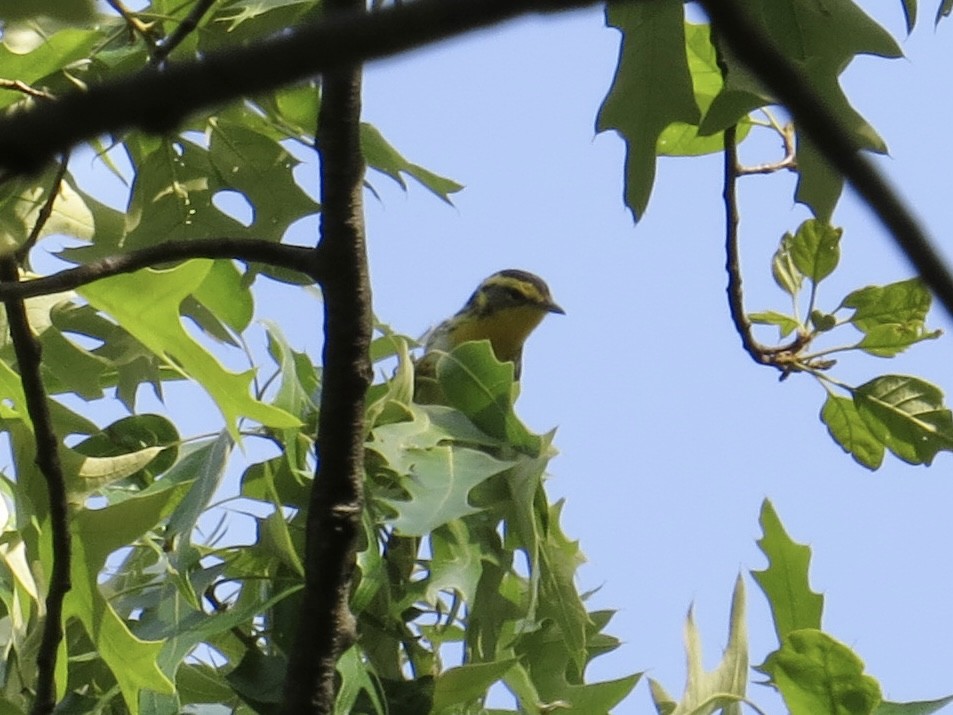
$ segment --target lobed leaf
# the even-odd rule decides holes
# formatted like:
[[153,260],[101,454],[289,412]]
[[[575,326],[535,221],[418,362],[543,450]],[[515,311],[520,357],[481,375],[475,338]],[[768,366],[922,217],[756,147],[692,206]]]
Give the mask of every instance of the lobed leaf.
[[272,427],[297,427],[300,423],[296,417],[277,407],[260,402],[249,394],[251,373],[236,374],[225,370],[215,358],[189,336],[182,326],[179,311],[181,301],[196,290],[209,273],[212,261],[188,261],[169,270],[159,271],[148,269],[131,274],[115,276],[84,287],[79,291],[94,307],[111,315],[127,330],[151,350],[200,384],[215,401],[225,419],[226,426],[233,438],[237,439],[237,419],[242,415]]
[[809,584],[808,573],[811,554],[809,547],[796,543],[790,539],[770,501],[764,500],[759,519],[763,534],[757,545],[769,560],[768,569],[750,572],[769,601],[779,642],[783,644],[791,632],[807,628],[820,628],[823,608],[823,596],[812,591]]
[[685,50],[685,29],[683,3],[678,0],[659,0],[649,3],[623,3],[609,4],[606,10],[606,25],[619,29],[623,36],[619,62],[612,85],[599,110],[596,127],[599,132],[616,130],[626,143],[625,175],[625,201],[637,221],[642,216],[647,206],[655,176],[656,156],[659,138],[665,129],[674,122],[697,125],[702,116],[696,101],[691,72]]

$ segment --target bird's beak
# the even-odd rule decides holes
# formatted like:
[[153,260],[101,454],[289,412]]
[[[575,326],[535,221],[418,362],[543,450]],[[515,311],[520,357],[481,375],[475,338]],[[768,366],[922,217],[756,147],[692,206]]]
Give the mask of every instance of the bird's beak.
[[554,302],[550,301],[544,306],[547,312],[555,313],[564,315],[566,313],[564,309],[560,306]]

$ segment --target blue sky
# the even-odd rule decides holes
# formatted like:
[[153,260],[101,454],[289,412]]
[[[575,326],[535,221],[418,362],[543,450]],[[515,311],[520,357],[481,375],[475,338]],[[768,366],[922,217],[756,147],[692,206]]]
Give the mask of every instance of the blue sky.
[[[677,695],[685,674],[681,635],[686,610],[693,601],[713,668],[725,639],[730,590],[737,572],[765,566],[755,544],[759,504],[770,497],[793,538],[814,548],[812,584],[826,595],[825,628],[860,654],[891,700],[929,699],[952,693],[953,615],[949,606],[952,523],[947,515],[953,492],[950,455],[941,454],[931,469],[909,467],[888,456],[883,469],[869,474],[839,450],[817,418],[824,392],[809,378],[796,376],[780,384],[776,373],[750,362],[730,324],[724,290],[720,157],[662,160],[649,212],[636,227],[621,202],[623,143],[613,135],[594,136],[594,116],[612,77],[620,38],[595,9],[554,17],[527,19],[368,68],[364,115],[412,160],[467,185],[450,209],[414,187],[406,197],[384,179],[374,180],[383,200],[367,199],[375,303],[380,319],[413,336],[458,308],[481,278],[502,267],[525,268],[544,276],[568,315],[548,318],[528,344],[519,413],[537,431],[559,426],[549,491],[566,499],[565,526],[590,558],[581,572],[582,588],[601,587],[595,602],[620,611],[608,630],[626,641],[622,649],[599,660],[592,675],[608,678],[643,669]],[[932,29],[929,6],[911,39],[904,39],[900,3],[876,3],[877,17],[902,42],[907,59],[861,58],[843,80],[852,101],[885,137],[892,155],[880,162],[942,244],[953,225],[943,168],[948,160],[949,68],[953,59],[948,22]],[[792,201],[793,176],[749,178],[741,184],[742,248],[748,310],[785,309],[784,297],[769,279],[768,264],[782,232],[795,229],[808,213]],[[852,288],[908,278],[913,273],[863,207],[848,194],[834,217],[844,229],[841,269],[821,288],[830,309]],[[953,392],[948,337],[891,360],[844,356],[838,375],[857,384],[885,372],[920,375]],[[769,615],[757,588],[748,581],[752,660],[756,664],[775,646]],[[617,713],[651,712],[644,684]],[[773,139],[755,151],[743,145],[741,155],[753,163],[773,158]],[[772,713],[782,706],[765,688],[756,687],[750,694]],[[950,322],[935,309],[930,324],[948,331]]]

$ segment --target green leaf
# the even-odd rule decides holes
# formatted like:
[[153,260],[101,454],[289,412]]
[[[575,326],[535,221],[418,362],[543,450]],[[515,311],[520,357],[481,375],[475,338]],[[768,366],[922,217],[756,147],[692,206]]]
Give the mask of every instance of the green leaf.
[[915,26],[917,17],[917,0],[901,0],[903,9],[906,26],[906,30],[908,35],[910,34]]
[[817,309],[811,310],[810,318],[811,324],[817,332],[826,332],[832,330],[837,324],[836,316],[826,313]]
[[[17,28],[18,32],[5,32],[0,47],[0,76],[21,81],[29,85],[46,85],[55,79],[59,80],[63,76],[53,77],[65,68],[88,58],[93,48],[102,41],[102,34],[97,30],[67,28],[51,34],[24,24]],[[35,11],[36,3],[24,3],[20,0],[0,0],[0,17],[11,19],[16,16],[35,16],[41,13]],[[62,9],[70,6],[81,14],[91,6],[88,0],[40,0],[49,10]],[[6,107],[22,99],[20,92],[0,92],[0,107]]]
[[463,704],[483,698],[490,687],[501,679],[517,661],[513,658],[494,662],[469,664],[445,670],[436,678],[433,695],[432,715],[438,715],[454,705]]
[[482,572],[482,560],[484,553],[480,545],[473,537],[464,521],[453,521],[446,524],[444,528],[436,530],[430,535],[431,552],[430,575],[427,585],[427,598],[429,602],[435,602],[438,591],[456,591],[466,602],[473,602]]
[[145,641],[134,636],[112,606],[102,595],[97,584],[98,576],[110,552],[130,543],[152,527],[172,510],[184,491],[183,485],[163,486],[130,498],[120,503],[97,510],[84,509],[74,516],[71,526],[73,534],[72,587],[63,606],[67,617],[71,615],[80,620],[99,654],[109,667],[117,681],[128,709],[134,715],[139,713],[139,697],[143,690],[172,694],[175,686],[158,666],[157,661],[163,646],[161,642]]
[[559,521],[564,501],[560,500],[549,508],[548,528],[539,548],[540,592],[540,617],[550,616],[558,626],[565,646],[578,672],[584,671],[586,660],[586,634],[589,618],[575,585],[576,571],[585,560],[577,541],[570,541],[563,532]]
[[839,243],[843,230],[829,225],[816,219],[810,219],[803,222],[798,228],[791,243],[791,258],[798,271],[814,283],[817,284],[832,273],[839,261]]
[[868,353],[883,357],[890,357],[919,341],[936,338],[940,335],[940,331],[927,332],[924,323],[932,302],[932,296],[920,278],[915,278],[883,286],[869,286],[852,292],[842,301],[842,306],[855,310],[849,321],[866,335],[858,345]]
[[406,190],[406,185],[401,175],[405,173],[413,178],[439,198],[451,205],[450,194],[458,192],[464,188],[461,184],[436,174],[405,159],[392,145],[387,142],[375,126],[365,123],[361,123],[361,148],[369,167],[386,174]]
[[[760,20],[764,31],[783,53],[805,73],[826,104],[850,131],[858,147],[885,153],[885,144],[875,131],[851,105],[839,84],[839,76],[858,54],[869,54],[891,58],[902,56],[900,48],[889,33],[849,0],[750,0],[745,3],[752,17]],[[754,109],[778,103],[731,53],[726,51],[724,57],[728,70],[724,89],[714,101],[702,124],[702,131],[707,133],[721,130],[736,123]],[[841,192],[843,180],[820,156],[815,147],[803,137],[798,136],[798,175],[797,201],[809,205],[817,218],[829,220]]]
[[807,628],[820,628],[823,608],[823,596],[812,591],[809,584],[808,573],[811,554],[809,547],[793,542],[785,531],[771,502],[766,499],[762,504],[759,521],[764,535],[758,542],[759,547],[768,559],[768,569],[751,572],[753,577],[767,597],[771,608],[776,632],[780,643],[784,643],[791,632]]
[[779,287],[793,297],[799,292],[805,275],[799,271],[792,257],[794,237],[791,233],[786,233],[782,236],[779,246],[772,259],[772,276]]
[[26,5],[20,0],[0,0],[0,18],[4,21],[29,19],[44,15],[70,22],[81,23],[91,21],[94,15],[94,8],[91,0],[34,0]]
[[[695,102],[702,113],[706,113],[716,95],[720,92],[723,85],[722,75],[717,63],[715,48],[711,40],[710,26],[706,24],[694,24],[685,22],[686,53],[693,83]],[[724,138],[721,132],[702,135],[697,124],[682,122],[672,122],[662,131],[656,144],[659,156],[695,156],[724,151]],[[750,131],[751,123],[743,118],[739,123],[736,141],[741,142]]]
[[306,354],[292,350],[278,325],[271,321],[263,321],[267,334],[269,353],[280,368],[281,381],[273,402],[275,406],[303,420],[318,413],[316,401],[319,387],[318,377],[313,364]]
[[876,680],[863,673],[864,664],[850,649],[819,630],[805,629],[790,632],[780,649],[769,655],[762,669],[771,676],[774,685],[781,693],[791,715],[817,715],[821,713],[832,715],[867,715],[875,711],[882,699],[880,687]]
[[950,703],[953,703],[953,696],[947,696],[947,697],[931,701],[910,702],[904,703],[881,702],[879,706],[874,710],[874,715],[930,715],[940,710]]
[[[213,195],[221,191],[238,192],[248,201],[252,210],[252,220],[245,232],[254,236],[279,241],[292,223],[319,210],[319,205],[298,185],[293,172],[299,162],[275,139],[238,123],[214,117],[208,121],[209,144],[208,159],[215,172],[216,180],[210,180],[208,188]],[[203,210],[197,207],[196,219],[201,220],[198,214]],[[190,196],[188,201],[195,203]]]
[[748,314],[749,319],[752,323],[761,324],[769,324],[778,326],[781,338],[785,337],[800,327],[800,323],[793,317],[779,313],[775,311],[764,311]]
[[449,404],[462,412],[481,430],[518,450],[531,454],[538,454],[542,447],[541,439],[528,431],[513,411],[513,364],[508,362],[502,363],[496,359],[488,340],[464,343],[450,352],[438,356],[436,368],[437,379]]
[[943,406],[943,394],[936,386],[914,377],[898,375],[886,375],[874,379],[852,390],[854,403],[858,412],[873,434],[897,457],[911,464],[930,464],[939,451],[953,451],[953,414]]
[[721,661],[715,670],[707,673],[704,668],[701,638],[690,609],[686,620],[685,637],[688,665],[688,672],[683,700],[672,709],[672,700],[660,686],[652,687],[652,695],[658,712],[708,713],[720,706],[724,715],[740,715],[741,711],[738,703],[745,698],[748,675],[748,650],[745,617],[745,594],[744,583],[740,575],[736,579],[732,598],[728,642]]
[[223,479],[227,462],[233,443],[229,435],[222,432],[216,438],[186,445],[182,451],[182,457],[164,478],[175,481],[188,481],[192,483],[186,494],[169,517],[165,533],[166,539],[171,540],[178,536],[177,549],[181,554],[191,542],[191,534],[202,514],[207,508]]
[[[439,446],[427,450],[407,449],[403,456],[402,463],[389,465],[406,476],[400,483],[409,496],[409,500],[384,500],[398,513],[393,522],[394,526],[402,535],[421,536],[450,521],[480,511],[469,504],[468,497],[471,489],[510,466],[512,462],[500,460],[479,451],[461,447]],[[373,443],[368,447],[374,449]]]
[[942,18],[950,15],[953,10],[953,0],[943,0],[937,10],[935,18],[935,24],[938,24]]
[[852,399],[829,394],[820,413],[820,419],[826,426],[830,435],[839,446],[861,465],[872,470],[878,469],[882,463],[884,455],[884,445],[871,430],[861,416]]
[[244,282],[242,273],[232,261],[215,261],[205,278],[193,293],[193,297],[219,319],[235,332],[240,334],[247,328],[252,319],[254,311],[254,301],[248,286]]
[[115,276],[83,287],[80,292],[94,307],[111,315],[127,330],[151,350],[200,384],[215,401],[223,415],[230,434],[238,441],[237,419],[243,415],[268,426],[290,428],[300,424],[297,418],[278,408],[258,401],[249,394],[250,372],[236,374],[225,370],[217,360],[189,336],[182,326],[179,310],[181,301],[196,290],[211,269],[212,261],[188,261],[168,270],[158,271],[147,269],[132,274]]
[[647,206],[655,176],[656,156],[659,138],[667,127],[675,121],[696,125],[701,118],[685,48],[684,4],[679,0],[657,0],[650,3],[611,3],[606,10],[606,25],[618,28],[623,36],[622,50],[613,83],[599,111],[596,129],[600,132],[616,129],[626,143],[625,182],[625,201],[637,221],[642,216]]

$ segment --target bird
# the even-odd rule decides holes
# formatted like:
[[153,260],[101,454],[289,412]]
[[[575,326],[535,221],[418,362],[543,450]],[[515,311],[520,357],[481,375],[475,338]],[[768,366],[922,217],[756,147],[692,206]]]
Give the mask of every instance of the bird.
[[483,280],[458,312],[438,325],[424,337],[424,353],[416,363],[417,393],[416,402],[432,402],[436,362],[440,356],[469,341],[488,340],[497,359],[502,362],[512,362],[514,369],[514,380],[518,381],[521,377],[523,348],[527,338],[548,314],[565,314],[564,309],[555,302],[545,281],[535,274],[520,269],[507,269],[496,272]]

